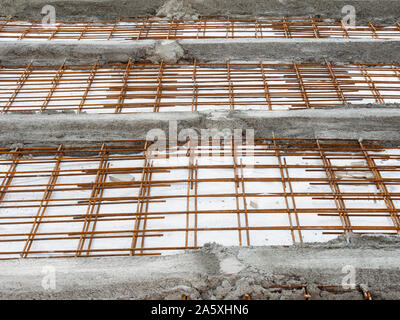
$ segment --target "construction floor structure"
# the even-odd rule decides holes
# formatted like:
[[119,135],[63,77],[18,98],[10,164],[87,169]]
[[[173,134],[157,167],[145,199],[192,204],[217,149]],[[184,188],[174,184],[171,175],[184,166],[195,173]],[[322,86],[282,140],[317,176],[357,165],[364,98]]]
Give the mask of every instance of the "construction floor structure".
[[[399,253],[400,243],[400,59],[400,23],[396,14],[400,9],[398,1],[269,0],[230,1],[214,0],[125,1],[91,0],[64,1],[56,0],[0,1],[0,244],[0,298],[217,299],[400,299]],[[48,266],[54,267],[58,281],[54,291],[41,287],[41,271]],[[342,20],[346,4],[354,8],[357,25],[348,28]],[[43,25],[41,11],[50,5],[55,11],[55,25]],[[352,289],[341,285],[349,267],[356,271]]]

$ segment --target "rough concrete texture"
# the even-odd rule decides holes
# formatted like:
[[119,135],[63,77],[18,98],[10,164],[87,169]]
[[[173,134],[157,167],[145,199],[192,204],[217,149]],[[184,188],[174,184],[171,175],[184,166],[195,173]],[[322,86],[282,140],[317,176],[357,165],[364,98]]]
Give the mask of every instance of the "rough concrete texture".
[[147,51],[152,49],[155,45],[155,41],[149,41],[146,40],[132,43],[122,43],[117,41],[91,42],[78,42],[74,43],[70,42],[37,42],[33,41],[19,42],[4,42],[0,43],[0,64],[13,64],[24,65],[33,60],[36,65],[46,65],[61,64],[65,61],[72,64],[92,64],[97,60],[101,63],[125,63],[130,59],[133,61],[145,59]]
[[129,18],[137,16],[155,15],[160,6],[164,3],[164,0],[74,0],[0,0],[0,11],[2,16],[10,16],[22,19],[32,19],[36,20],[42,18],[41,11],[45,5],[53,5],[56,9],[57,20],[108,20]]
[[[342,267],[353,266],[355,271],[355,283],[361,285],[370,291],[373,299],[400,299],[400,257],[399,238],[395,236],[367,236],[353,235],[349,237],[342,237],[324,244],[313,244],[305,246],[279,247],[224,247],[214,244],[206,244],[203,249],[170,256],[150,257],[45,259],[24,259],[1,262],[0,267],[0,299],[181,299],[183,294],[193,299],[238,299],[243,295],[250,295],[252,299],[303,299],[303,292],[299,290],[276,290],[269,287],[279,285],[307,285],[312,300],[329,299],[362,299],[361,293],[357,291],[346,293],[329,293],[318,288],[317,285],[342,285],[343,278],[349,273]],[[56,286],[55,290],[45,290],[42,286],[45,271],[54,266]]]
[[157,12],[156,16],[163,17],[167,19],[197,19],[200,17],[193,8],[190,0],[167,0]]
[[185,50],[188,57],[195,57],[200,61],[213,61],[240,60],[244,61],[253,60],[275,61],[290,62],[294,59],[298,62],[324,62],[325,60],[335,63],[391,63],[399,60],[400,41],[367,40],[339,39],[335,40],[329,39],[281,39],[277,40],[271,39],[209,39],[205,40],[181,40],[180,43]]
[[90,114],[8,114],[0,116],[0,146],[7,146],[14,143],[23,143],[28,145],[75,144],[92,144],[100,143],[105,140],[120,139],[144,139],[151,129],[159,128],[164,130],[168,139],[169,126],[174,124],[170,121],[176,121],[178,131],[187,128],[193,128],[200,134],[201,129],[213,129],[222,130],[227,128],[231,130],[238,129],[253,129],[256,138],[280,137],[327,138],[372,139],[379,139],[389,144],[400,144],[400,110],[392,105],[380,108],[352,108],[348,107],[336,108],[289,111],[238,111],[204,112],[180,112],[127,114],[123,115],[115,114],[102,115]]
[[327,60],[334,63],[391,63],[395,61],[399,62],[400,41],[370,40],[354,40],[340,39],[336,40],[322,39],[283,39],[279,40],[267,39],[209,39],[203,40],[160,41],[146,40],[128,42],[108,41],[29,41],[31,40],[1,42],[0,49],[0,64],[24,64],[33,59],[37,64],[48,65],[61,64],[65,59],[69,63],[92,64],[96,59],[104,63],[115,63],[126,62],[129,58],[133,61],[150,60],[157,62],[163,58],[174,62],[180,60],[192,60],[195,56],[199,62],[211,62],[232,60],[243,61],[273,61],[290,62],[294,59],[298,62],[323,62]]
[[184,55],[184,50],[177,41],[173,40],[165,40],[161,41],[157,41],[154,47],[149,48],[146,53],[146,59],[150,60],[153,63],[159,63],[162,61],[165,63],[177,63]]
[[[400,4],[399,0],[357,0],[353,1],[349,0],[248,0],[184,0],[185,8],[192,8],[198,15],[247,16],[271,16],[275,17],[286,16],[320,16],[324,18],[339,19],[344,16],[341,9],[346,5],[353,5],[356,10],[357,23],[365,23],[369,21],[376,23],[392,23],[397,21]],[[98,20],[126,18],[149,15],[155,15],[168,0],[137,0],[133,1],[125,0],[0,0],[0,10],[3,16],[14,16],[21,19],[40,19],[42,6],[49,4],[55,6],[57,13],[57,18],[63,20],[72,20],[83,19]],[[166,5],[163,9],[166,15],[174,15],[175,7]],[[190,10],[190,16],[194,12]]]

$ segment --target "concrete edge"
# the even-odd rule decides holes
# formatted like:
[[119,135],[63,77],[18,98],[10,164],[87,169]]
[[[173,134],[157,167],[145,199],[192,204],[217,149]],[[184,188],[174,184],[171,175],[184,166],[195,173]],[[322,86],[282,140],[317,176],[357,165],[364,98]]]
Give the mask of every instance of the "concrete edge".
[[343,107],[323,109],[298,110],[288,111],[230,111],[208,112],[179,112],[124,114],[35,114],[7,114],[0,116],[0,146],[9,146],[16,143],[22,143],[28,145],[57,145],[61,143],[68,145],[83,144],[81,145],[96,144],[106,141],[124,139],[145,139],[151,129],[161,129],[168,139],[170,126],[176,125],[178,134],[183,129],[191,128],[200,134],[202,129],[216,129],[221,131],[225,129],[242,129],[244,134],[246,129],[254,130],[254,137],[259,138],[277,137],[286,138],[335,138],[358,139],[379,139],[388,144],[400,144],[400,109],[394,105],[379,108],[351,108]]
[[[313,300],[326,299],[362,299],[361,292],[354,291],[350,293],[327,293],[319,289],[317,285],[334,285],[341,286],[345,276],[349,274],[349,267],[354,273],[354,283],[360,285],[371,293],[373,299],[400,299],[399,252],[400,248],[397,237],[378,236],[360,239],[361,243],[350,245],[334,240],[325,244],[314,244],[308,247],[225,247],[214,244],[206,244],[202,249],[189,251],[181,254],[157,257],[135,257],[44,259],[24,259],[4,261],[0,262],[0,299],[181,299],[184,294],[192,299],[239,299],[243,295],[249,295],[254,299],[304,299],[302,290],[289,290],[278,292],[271,290],[270,286],[306,284]],[[48,281],[50,271],[54,277],[54,287]]]
[[[323,62],[327,60],[334,63],[369,63],[374,64],[399,62],[400,41],[385,40],[323,39],[281,39],[277,40],[271,39],[222,39],[217,41],[193,40],[179,40],[178,42],[185,52],[183,59],[190,60],[196,58],[200,62],[235,60],[246,61],[275,61],[290,62],[294,59],[299,62]],[[65,60],[71,64],[93,64],[97,59],[101,63],[125,63],[130,59],[134,61],[144,60],[158,42],[153,40],[129,41],[120,42],[116,41],[43,41],[24,40],[20,41],[1,41],[0,46],[0,64],[6,65],[10,64],[25,65],[32,60],[38,65],[52,65],[61,64]]]

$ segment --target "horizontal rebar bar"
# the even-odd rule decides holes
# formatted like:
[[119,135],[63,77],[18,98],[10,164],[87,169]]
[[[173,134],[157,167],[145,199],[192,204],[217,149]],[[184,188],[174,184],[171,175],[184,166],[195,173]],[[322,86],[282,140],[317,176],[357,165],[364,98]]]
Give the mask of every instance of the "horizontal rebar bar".
[[400,29],[398,24],[388,25],[374,25],[370,23],[363,25],[347,26],[340,22],[329,22],[314,18],[283,18],[235,19],[209,19],[185,20],[167,20],[155,19],[104,21],[100,22],[86,21],[58,21],[53,25],[42,25],[41,21],[26,21],[10,20],[0,21],[0,39],[16,39],[21,40],[25,39],[52,40],[64,39],[71,40],[117,40],[180,39],[234,39],[253,38],[257,39],[274,38],[331,38],[386,39],[396,39],[400,37]]

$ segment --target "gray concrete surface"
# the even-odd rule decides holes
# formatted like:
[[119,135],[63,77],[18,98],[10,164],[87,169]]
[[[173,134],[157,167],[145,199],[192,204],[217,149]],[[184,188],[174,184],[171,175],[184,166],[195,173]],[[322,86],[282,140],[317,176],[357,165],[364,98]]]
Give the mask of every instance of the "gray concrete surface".
[[[290,62],[294,59],[298,62],[322,62],[326,60],[335,63],[386,63],[399,62],[400,41],[368,40],[354,40],[340,39],[336,40],[322,39],[225,39],[209,40],[181,40],[177,41],[184,50],[184,54],[181,60],[192,60],[195,56],[199,62],[210,62],[231,60],[250,61],[275,61]],[[146,40],[130,42],[106,41],[39,41],[25,40],[21,41],[6,41],[0,43],[0,64],[26,64],[33,59],[36,64],[49,65],[60,64],[66,59],[68,63],[81,64],[92,64],[97,59],[102,63],[125,63],[129,58],[133,61],[137,61],[149,59],[154,59],[155,47],[160,43],[152,40]]]
[[[207,244],[203,249],[176,255],[156,257],[75,258],[65,259],[23,259],[0,262],[0,299],[181,299],[183,294],[193,299],[238,299],[246,293],[253,299],[303,299],[302,290],[284,290],[278,293],[268,287],[275,285],[290,285],[307,284],[312,299],[362,299],[362,294],[356,291],[349,293],[328,293],[317,288],[317,285],[342,285],[343,278],[349,273],[342,267],[351,266],[355,271],[354,283],[362,285],[370,291],[373,299],[400,299],[400,257],[399,238],[395,236],[353,236],[336,239],[324,244],[315,244],[287,247],[224,247],[214,244]],[[55,276],[55,288],[48,287],[49,269]]]
[[353,108],[349,107],[288,111],[232,111],[210,112],[170,112],[166,113],[114,114],[101,115],[95,114],[7,114],[0,116],[0,146],[7,146],[16,143],[22,143],[31,145],[72,144],[96,144],[105,140],[120,139],[138,139],[145,138],[149,130],[156,128],[163,129],[167,137],[172,120],[177,122],[178,134],[181,129],[192,128],[198,132],[202,129],[214,129],[222,130],[226,128],[232,129],[254,129],[255,138],[278,137],[329,138],[380,139],[387,143],[400,144],[400,110],[397,106],[389,105],[381,108]]
[[67,63],[76,64],[93,64],[98,59],[100,63],[126,63],[130,58],[134,61],[146,58],[146,51],[154,47],[155,41],[144,41],[129,43],[124,43],[113,41],[96,42],[92,41],[84,42],[54,42],[20,41],[0,42],[0,64],[13,64],[24,65],[32,61],[37,65],[46,65],[61,64],[65,59]]
[[[235,16],[241,15],[250,16],[320,16],[325,18],[340,19],[343,15],[341,11],[343,6],[351,4],[355,7],[357,15],[357,23],[365,23],[369,21],[377,23],[383,22],[390,23],[397,21],[400,4],[399,0],[338,0],[334,1],[330,0],[220,0],[184,0],[200,15],[212,15]],[[137,0],[133,1],[123,0],[0,0],[0,11],[3,16],[14,16],[21,19],[40,19],[41,8],[48,4],[55,6],[58,19],[67,20],[87,19],[96,20],[127,18],[136,16],[155,15],[158,10],[166,1],[162,0]]]
[[298,62],[322,62],[326,60],[335,63],[390,63],[399,61],[399,57],[400,41],[367,40],[341,39],[334,40],[328,39],[281,39],[277,40],[271,39],[241,39],[219,40],[181,40],[179,42],[185,50],[187,57],[195,57],[200,61],[218,61],[233,60],[252,61],[257,60],[290,62],[294,59]]

